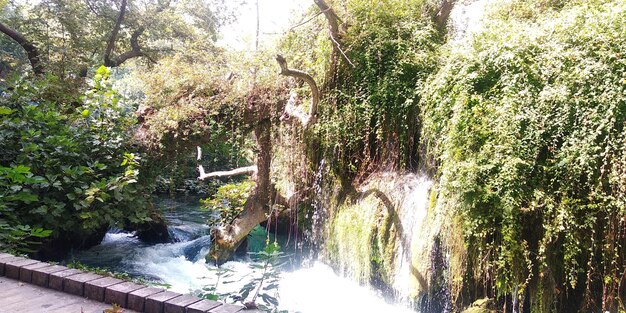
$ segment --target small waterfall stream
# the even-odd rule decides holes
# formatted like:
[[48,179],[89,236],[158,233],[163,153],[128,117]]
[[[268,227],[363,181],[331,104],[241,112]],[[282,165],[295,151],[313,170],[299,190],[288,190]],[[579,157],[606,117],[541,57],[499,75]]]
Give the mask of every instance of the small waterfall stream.
[[[141,242],[131,233],[113,229],[108,232],[101,244],[88,250],[76,252],[68,258],[68,262],[75,260],[89,266],[105,268],[114,271],[127,273],[133,277],[141,277],[147,280],[169,285],[172,291],[183,293],[197,293],[207,286],[214,286],[217,280],[217,267],[205,263],[204,256],[210,244],[208,229],[204,222],[209,213],[200,210],[197,201],[190,203],[167,199],[160,201],[160,206],[165,206],[170,233],[175,242],[151,245]],[[413,312],[401,306],[387,303],[379,292],[337,275],[328,265],[315,261],[308,267],[288,269],[283,272],[278,291],[281,310],[306,313],[345,312]],[[241,259],[225,263],[223,267],[232,271],[227,283],[219,282],[218,293],[236,293],[253,277],[262,275],[260,270],[251,268],[251,259]]]
[[424,247],[429,244],[420,241],[428,238],[421,238],[422,230],[428,216],[428,202],[430,190],[432,183],[430,179],[424,175],[407,175],[399,185],[398,196],[398,212],[400,224],[399,231],[401,231],[400,238],[395,261],[396,266],[393,281],[393,287],[398,296],[401,301],[405,302],[409,301],[409,297],[414,286],[412,283],[412,275],[415,275],[415,269],[413,269],[413,260],[412,247],[419,244]]

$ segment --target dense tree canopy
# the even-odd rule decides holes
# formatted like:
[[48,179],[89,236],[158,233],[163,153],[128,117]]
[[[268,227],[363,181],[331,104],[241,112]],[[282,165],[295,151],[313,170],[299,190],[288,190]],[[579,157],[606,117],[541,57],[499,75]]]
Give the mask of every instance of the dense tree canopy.
[[[2,24],[18,33],[38,50],[39,58],[45,69],[61,77],[70,77],[74,75],[85,76],[87,71],[96,65],[103,64],[110,67],[115,67],[136,58],[153,63],[165,55],[171,55],[178,51],[197,49],[211,50],[219,28],[231,20],[233,12],[229,10],[224,1],[197,1],[193,0],[171,1],[86,0],[82,1],[45,0],[32,4],[19,2],[12,2],[4,7],[1,14]],[[8,63],[25,63],[25,55],[16,52],[16,43],[3,38],[4,46],[12,58]]]

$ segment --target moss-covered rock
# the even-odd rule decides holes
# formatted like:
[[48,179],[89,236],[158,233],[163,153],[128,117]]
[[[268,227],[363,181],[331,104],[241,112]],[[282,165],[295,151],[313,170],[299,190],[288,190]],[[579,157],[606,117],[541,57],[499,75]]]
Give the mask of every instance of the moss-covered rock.
[[498,311],[493,309],[493,305],[494,303],[493,299],[488,298],[485,298],[477,300],[468,308],[461,312],[464,313],[497,313]]

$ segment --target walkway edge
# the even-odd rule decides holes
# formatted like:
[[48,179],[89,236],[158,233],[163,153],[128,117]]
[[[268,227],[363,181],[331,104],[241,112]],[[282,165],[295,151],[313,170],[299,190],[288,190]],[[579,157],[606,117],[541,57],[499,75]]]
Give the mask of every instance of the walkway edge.
[[13,279],[83,297],[100,302],[111,304],[115,303],[125,308],[139,312],[150,313],[210,313],[227,312],[231,313],[240,312],[254,313],[259,311],[244,310],[244,307],[200,298],[168,291],[164,289],[147,286],[66,267],[42,262],[5,253],[0,253],[0,276],[5,276]]

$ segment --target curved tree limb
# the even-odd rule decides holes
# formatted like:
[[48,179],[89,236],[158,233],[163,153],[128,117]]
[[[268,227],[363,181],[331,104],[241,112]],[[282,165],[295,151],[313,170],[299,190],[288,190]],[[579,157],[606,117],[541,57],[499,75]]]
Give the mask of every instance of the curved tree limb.
[[[112,53],[125,15],[127,4],[127,0],[122,0],[120,9],[120,13],[117,19],[108,41],[104,56],[104,65],[110,67],[118,67],[129,59],[142,56],[148,58],[151,62],[156,63],[154,59],[151,58],[144,52],[139,43],[139,37],[146,31],[146,25],[141,26],[134,31],[131,35],[130,40],[131,49],[121,54],[117,57],[112,57]],[[166,9],[170,5],[170,1],[165,1],[156,8],[155,15]]]
[[309,124],[314,124],[316,117],[318,109],[318,105],[320,100],[320,92],[318,87],[315,81],[311,75],[305,72],[293,69],[289,69],[285,58],[281,55],[277,55],[276,60],[280,66],[281,70],[280,74],[296,78],[301,79],[307,83],[310,87],[312,96],[311,100],[311,104],[309,112],[309,118],[306,122],[303,118],[301,120],[305,128],[309,126]]
[[138,42],[138,38],[144,31],[146,27],[141,27],[136,30],[132,33],[130,40],[131,46],[131,50],[125,52],[120,55],[114,60],[108,59],[108,62],[105,56],[105,65],[111,67],[116,67],[122,64],[128,60],[137,57],[141,56],[145,56]]
[[[400,240],[400,244],[407,250],[404,251],[410,251],[410,243],[409,238],[406,237],[405,232],[396,208],[391,199],[384,193],[380,190],[376,188],[357,192],[357,198],[364,199],[371,195],[379,199],[383,203],[383,207],[388,211]],[[419,283],[423,291],[428,291],[428,282],[422,273],[414,266],[409,258],[407,261],[410,266],[411,273]]]
[[22,34],[6,25],[0,22],[0,32],[4,33],[15,41],[24,49],[27,54],[30,63],[33,70],[35,74],[39,75],[44,73],[44,69],[40,59],[40,55],[38,50],[34,44],[23,36]]

